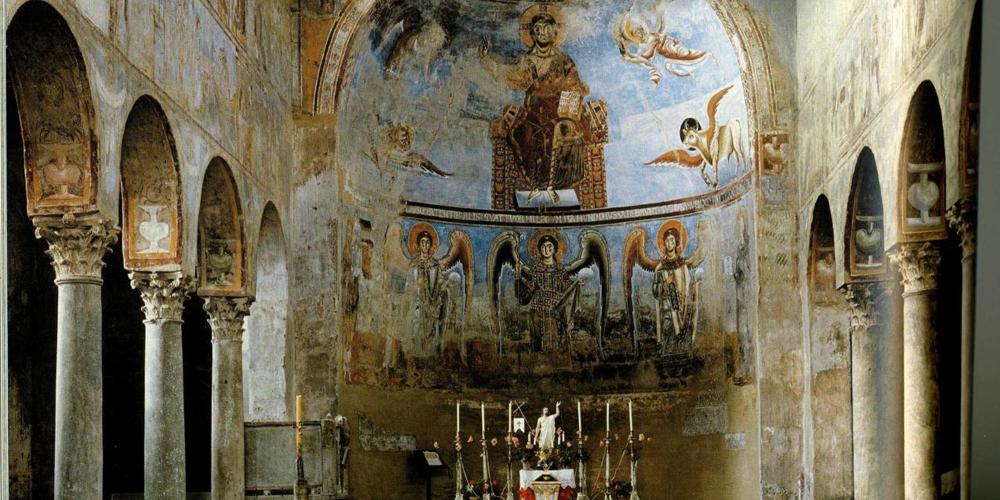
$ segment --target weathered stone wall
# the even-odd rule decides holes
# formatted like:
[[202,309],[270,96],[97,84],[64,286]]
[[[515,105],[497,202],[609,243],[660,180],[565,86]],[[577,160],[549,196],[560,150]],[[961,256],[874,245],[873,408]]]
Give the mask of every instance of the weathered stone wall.
[[[886,250],[904,239],[900,230],[901,211],[907,208],[906,192],[901,187],[904,139],[911,100],[921,82],[930,81],[940,103],[944,140],[945,187],[942,206],[949,207],[962,196],[965,189],[963,126],[966,51],[975,1],[926,2],[828,2],[802,1],[797,3],[798,25],[810,27],[796,31],[796,77],[799,114],[796,123],[797,149],[796,164],[800,194],[797,204],[799,212],[799,255],[807,255],[810,213],[821,195],[829,199],[834,225],[836,285],[851,282],[848,244],[853,244],[850,203],[856,166],[864,148],[871,149],[877,169],[884,215],[882,236]],[[902,496],[902,314],[898,276],[890,271],[879,278],[887,282],[885,294],[876,308],[879,321],[872,332],[876,410],[864,417],[876,420],[879,470],[870,472],[878,479],[879,494],[889,497]],[[820,491],[825,472],[818,457],[833,450],[815,413],[805,421],[804,442],[818,461],[805,465],[805,486],[817,498],[838,498],[834,493]],[[832,310],[820,307],[804,308],[804,343],[815,342],[816,325],[829,324]],[[942,357],[944,380],[955,376],[953,362]],[[822,358],[814,351],[806,372],[814,374]],[[815,377],[803,397],[819,393]],[[956,457],[949,456],[941,464],[948,473]],[[943,327],[957,335],[957,323]],[[805,302],[810,291],[803,285],[801,293]],[[946,341],[941,355],[951,351]],[[805,276],[805,265],[799,271]]]

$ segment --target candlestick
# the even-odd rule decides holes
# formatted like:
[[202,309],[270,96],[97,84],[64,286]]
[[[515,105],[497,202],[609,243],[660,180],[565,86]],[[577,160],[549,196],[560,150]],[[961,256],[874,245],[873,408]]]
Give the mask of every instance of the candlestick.
[[481,402],[481,425],[482,439],[486,440],[485,439],[485,406],[483,402]]
[[632,402],[630,399],[629,401],[628,407],[629,411],[629,425],[630,435],[633,431],[633,417],[632,406]]

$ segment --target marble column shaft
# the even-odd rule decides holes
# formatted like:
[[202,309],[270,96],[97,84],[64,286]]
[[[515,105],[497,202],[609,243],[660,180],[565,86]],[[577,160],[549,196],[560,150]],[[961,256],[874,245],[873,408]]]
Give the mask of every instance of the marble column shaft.
[[242,352],[242,342],[244,327],[244,320],[249,313],[251,299],[246,297],[207,297],[205,307],[212,330],[213,353],[212,374],[212,424],[211,499],[216,500],[244,499],[245,494],[244,431]]
[[879,403],[877,399],[877,382],[875,378],[878,313],[877,304],[884,285],[880,282],[846,283],[842,289],[850,308],[852,410],[852,412],[854,499],[878,498],[879,492],[881,459],[877,440]]
[[936,333],[934,322],[936,305],[937,276],[941,258],[940,250],[935,242],[899,243],[888,253],[890,261],[897,266],[901,274],[903,287],[904,343],[904,441],[905,497],[909,500],[934,499],[938,496],[938,484],[936,466],[936,445],[939,414],[939,390]]
[[186,489],[185,435],[182,330],[183,305],[191,289],[191,280],[178,272],[132,272],[130,276],[132,287],[140,291],[144,303],[143,312],[145,317],[144,436],[144,495],[147,500],[184,498]]
[[101,272],[104,265],[103,258],[117,238],[118,231],[111,222],[97,217],[79,217],[69,214],[62,216],[35,218],[36,236],[48,242],[47,254],[52,258],[58,290],[55,420],[55,458],[54,497],[58,499],[99,500],[103,494],[102,335]]
[[970,478],[971,450],[971,401],[972,389],[975,304],[976,270],[976,235],[977,209],[975,201],[970,198],[962,198],[948,212],[948,221],[960,239],[962,251],[962,284],[961,381],[960,498],[965,500],[969,498],[971,485]]

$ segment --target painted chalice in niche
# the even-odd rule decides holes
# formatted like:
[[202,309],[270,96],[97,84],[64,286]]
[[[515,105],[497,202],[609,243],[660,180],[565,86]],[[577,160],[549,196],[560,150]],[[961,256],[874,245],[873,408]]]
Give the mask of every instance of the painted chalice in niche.
[[854,240],[856,249],[860,255],[865,257],[865,261],[856,263],[860,267],[877,267],[882,264],[877,258],[882,252],[882,231],[878,224],[881,223],[881,217],[869,215],[857,215],[855,218],[860,226],[855,231]]
[[53,201],[77,198],[81,195],[73,191],[78,191],[83,177],[83,169],[73,161],[74,154],[81,147],[77,144],[44,144],[39,147],[48,161],[41,168],[42,179],[46,188],[44,192],[53,192],[45,197]]
[[151,204],[144,204],[138,206],[146,215],[147,219],[138,225],[139,234],[144,238],[148,245],[145,249],[141,250],[140,253],[162,253],[167,252],[169,250],[160,245],[161,241],[169,236],[170,232],[170,226],[166,223],[158,220],[158,214],[166,206]]

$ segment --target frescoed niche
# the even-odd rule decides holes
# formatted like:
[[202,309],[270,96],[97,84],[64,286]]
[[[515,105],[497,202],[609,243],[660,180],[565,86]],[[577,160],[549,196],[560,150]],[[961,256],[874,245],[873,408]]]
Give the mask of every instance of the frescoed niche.
[[945,150],[941,111],[936,91],[930,82],[926,81],[918,86],[911,100],[904,137],[901,171],[900,213],[902,217],[900,226],[904,237],[916,239],[938,239],[946,237],[945,204]]
[[244,281],[244,254],[242,218],[238,195],[229,166],[222,160],[216,157],[208,166],[203,183],[199,217],[199,245],[200,273],[199,294],[239,294],[245,292]]
[[93,132],[94,113],[82,55],[66,22],[49,5],[39,2],[23,6],[8,31],[8,38],[18,41],[10,45],[12,79],[24,135],[28,215],[90,211],[95,209],[97,169],[96,139]]
[[[753,381],[756,270],[752,224],[753,196],[749,193],[729,203],[687,214],[666,214],[639,220],[610,220],[556,227],[535,224],[545,216],[523,221],[524,225],[483,225],[474,220],[445,222],[422,220],[405,215],[387,227],[382,252],[374,252],[370,276],[360,272],[355,286],[358,296],[346,314],[345,377],[352,384],[427,388],[510,387],[527,377],[551,389],[573,380],[608,389],[660,390],[686,383],[706,369],[741,385]],[[344,266],[355,268],[352,258]]]
[[[849,204],[848,225],[845,237],[847,239],[845,247],[848,251],[848,277],[850,281],[881,279],[885,271],[884,234],[883,206],[877,168],[871,149],[865,148],[859,155],[854,173]],[[817,254],[821,254],[822,250],[817,249]]]
[[[633,2],[554,2],[463,0],[442,3],[430,0],[397,0],[378,4],[349,49],[354,71],[343,83],[337,141],[338,163],[349,166],[347,183],[354,196],[478,210],[523,212],[595,210],[665,202],[718,191],[750,174],[755,164],[754,148],[737,58],[724,28],[706,0],[640,0]],[[773,139],[777,154],[786,137]],[[780,169],[780,159],[771,159],[770,168]]]
[[125,265],[130,269],[141,269],[171,264],[179,264],[181,235],[180,226],[180,190],[178,162],[169,124],[160,106],[148,96],[143,96],[136,103],[127,121],[122,141],[122,156],[121,163],[124,206],[124,221],[123,242],[125,250]]

